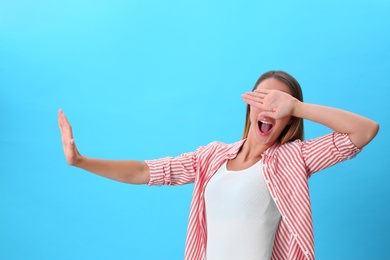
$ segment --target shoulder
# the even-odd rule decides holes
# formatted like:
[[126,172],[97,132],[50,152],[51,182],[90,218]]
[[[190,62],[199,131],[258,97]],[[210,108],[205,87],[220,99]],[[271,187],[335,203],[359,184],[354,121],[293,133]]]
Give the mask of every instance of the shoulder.
[[300,157],[302,153],[306,150],[311,147],[323,148],[327,147],[333,143],[334,135],[338,133],[336,133],[332,133],[323,136],[307,140],[302,140],[298,139],[282,144],[278,143],[268,149],[267,154],[269,155],[278,157],[283,156],[294,156],[294,157],[298,156]]
[[214,141],[204,146],[200,146],[197,150],[197,151],[208,152],[216,152],[216,151],[229,153],[231,152],[233,153],[239,150],[239,149],[242,145],[244,141],[245,140],[241,140],[234,143],[229,144],[218,141]]
[[199,147],[195,153],[195,157],[200,161],[203,162],[220,161],[218,160],[223,159],[229,158],[230,159],[236,157],[237,154],[245,140],[242,140],[231,144],[227,144],[222,142],[216,141],[209,143],[208,145]]

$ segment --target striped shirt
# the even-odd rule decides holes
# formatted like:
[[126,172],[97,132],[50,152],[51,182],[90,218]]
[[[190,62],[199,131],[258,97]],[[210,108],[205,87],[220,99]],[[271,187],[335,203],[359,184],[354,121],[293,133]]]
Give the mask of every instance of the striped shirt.
[[[263,174],[268,188],[282,216],[275,238],[271,260],[289,260],[314,259],[314,240],[308,182],[308,178],[314,173],[355,156],[361,150],[352,143],[347,134],[335,132],[324,136],[306,141],[298,140],[281,145],[277,142],[262,154],[263,162]],[[205,260],[207,239],[204,193],[207,183],[224,162],[235,157],[246,139],[232,144],[225,144],[218,142],[214,142],[206,146],[199,147],[195,152],[185,153],[175,158],[171,157],[145,161],[149,165],[150,175],[150,181],[147,185],[181,185],[194,182],[194,186],[187,233],[185,260]]]

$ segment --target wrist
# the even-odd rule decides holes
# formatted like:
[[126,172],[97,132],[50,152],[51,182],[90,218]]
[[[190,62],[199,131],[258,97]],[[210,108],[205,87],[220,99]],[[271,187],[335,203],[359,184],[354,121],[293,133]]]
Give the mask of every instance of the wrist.
[[292,116],[300,118],[302,117],[302,112],[301,114],[302,108],[302,107],[304,103],[300,101],[297,99],[295,99],[294,102],[293,107]]
[[77,168],[82,168],[82,166],[86,163],[84,162],[88,159],[87,158],[78,153],[73,157],[73,158],[70,164],[72,166],[79,167]]

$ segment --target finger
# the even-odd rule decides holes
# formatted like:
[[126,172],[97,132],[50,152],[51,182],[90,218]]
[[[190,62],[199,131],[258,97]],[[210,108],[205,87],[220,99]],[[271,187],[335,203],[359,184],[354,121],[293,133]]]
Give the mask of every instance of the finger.
[[270,93],[271,91],[267,89],[256,89],[252,92],[260,93],[265,95]]
[[251,106],[255,107],[263,111],[271,111],[273,110],[269,108],[262,103],[261,102],[257,102],[251,99],[244,98],[244,102]]
[[275,111],[273,110],[271,111],[263,111],[259,113],[259,116],[267,117],[271,118],[275,118]]
[[58,120],[60,128],[60,129],[62,136],[69,139],[73,139],[72,129],[70,124],[62,110],[60,109],[58,112]]
[[261,100],[254,99],[254,98],[249,96],[245,96],[243,95],[242,97],[245,103],[249,104],[247,105],[252,105],[258,107],[264,104],[263,103]]
[[267,94],[266,93],[258,92],[252,91],[254,92],[246,92],[245,95],[247,95],[260,98],[265,98]]
[[66,120],[67,122],[65,115],[61,109],[58,112],[58,123],[61,129],[63,129],[66,124]]
[[264,95],[262,95],[257,93],[249,92],[248,92],[244,94],[243,93],[242,97],[248,99],[248,100],[252,100],[257,102],[262,103],[264,98]]
[[62,119],[61,120],[62,117],[62,112],[63,114],[62,109],[59,109],[58,112],[58,124],[61,128],[62,123],[61,121]]
[[262,105],[262,103],[260,102],[255,101],[254,99],[249,96],[243,95],[242,94],[243,100],[243,101],[249,105],[252,105],[257,107],[258,106]]
[[69,150],[73,152],[75,150],[76,146],[74,140],[75,139],[71,139],[67,141],[64,141],[63,146],[64,144],[64,148],[65,150]]
[[65,125],[68,124],[69,126],[69,123],[63,111],[62,110],[61,108],[58,112],[59,123],[60,121],[61,125]]
[[272,111],[272,108],[264,103],[264,99],[254,96],[249,93],[243,95],[244,102],[261,110],[266,111]]

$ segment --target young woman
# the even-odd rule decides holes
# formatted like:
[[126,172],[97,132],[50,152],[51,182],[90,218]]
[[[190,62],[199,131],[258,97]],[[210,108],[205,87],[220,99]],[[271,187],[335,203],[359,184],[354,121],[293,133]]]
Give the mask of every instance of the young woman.
[[[233,144],[226,144],[215,142],[189,153],[183,154],[175,158],[170,157],[142,162],[129,160],[117,161],[88,158],[80,154],[75,145],[70,124],[61,110],[58,116],[65,156],[68,163],[99,175],[126,183],[156,185],[180,185],[188,183],[194,183],[187,236],[185,260],[240,259],[250,260],[255,259],[314,259],[314,249],[312,219],[308,183],[308,178],[314,173],[354,156],[375,137],[379,129],[378,124],[367,118],[347,111],[303,102],[300,85],[292,76],[282,71],[271,71],[262,75],[255,84],[253,91],[242,95],[243,99],[248,105],[243,139]],[[303,119],[314,121],[333,129],[332,133],[311,140],[303,141]]]

